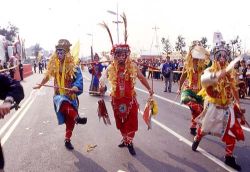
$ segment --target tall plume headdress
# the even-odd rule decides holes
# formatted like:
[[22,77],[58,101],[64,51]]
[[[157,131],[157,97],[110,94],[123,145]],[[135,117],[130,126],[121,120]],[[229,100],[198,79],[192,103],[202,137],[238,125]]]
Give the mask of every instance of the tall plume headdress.
[[126,45],[127,43],[128,36],[127,29],[127,19],[125,14],[124,12],[121,16],[123,20],[124,26],[125,27],[124,30],[124,39]]
[[125,13],[124,13],[120,16],[122,17],[125,29],[124,30],[124,43],[120,43],[114,44],[113,41],[112,35],[108,26],[105,22],[101,23],[100,25],[105,28],[108,32],[112,46],[111,55],[113,55],[117,53],[121,53],[124,52],[128,54],[126,55],[130,55],[130,48],[128,44],[127,43],[128,36],[127,27],[127,19]]
[[111,44],[113,47],[113,40],[112,35],[108,26],[105,22],[98,24],[100,25],[107,30],[108,33],[110,38]]

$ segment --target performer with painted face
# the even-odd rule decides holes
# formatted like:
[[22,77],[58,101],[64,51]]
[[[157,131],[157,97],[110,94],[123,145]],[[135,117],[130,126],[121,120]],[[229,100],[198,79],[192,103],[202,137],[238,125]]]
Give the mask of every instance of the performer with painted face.
[[70,53],[70,47],[71,45],[69,41],[65,39],[61,39],[58,41],[58,45],[56,45],[56,51],[52,55],[48,64],[48,69],[42,82],[37,86],[33,89],[38,89],[48,82],[51,77],[55,78],[54,79],[54,85],[55,89],[53,101],[54,101],[54,105],[58,120],[59,125],[66,123],[65,143],[65,147],[70,150],[75,149],[71,143],[71,138],[75,123],[84,124],[87,122],[87,118],[80,118],[78,114],[78,108],[79,104],[78,97],[83,91],[83,80],[82,75],[80,69],[77,65],[73,57]]
[[138,129],[138,108],[139,106],[136,98],[135,85],[136,78],[138,78],[141,82],[147,89],[151,97],[153,92],[148,83],[146,79],[140,71],[136,64],[130,59],[130,48],[127,42],[127,21],[124,13],[122,17],[124,22],[125,28],[125,43],[121,44],[113,45],[113,40],[110,31],[108,27],[105,23],[101,24],[107,29],[111,40],[112,46],[111,55],[113,59],[112,63],[108,67],[102,77],[100,81],[100,89],[103,90],[105,86],[105,76],[109,80],[112,89],[111,91],[112,103],[117,129],[119,129],[123,138],[121,144],[118,145],[120,148],[127,147],[131,155],[136,155],[133,145],[133,140],[135,133]]
[[202,96],[196,94],[201,90],[201,83],[200,79],[203,72],[206,67],[205,60],[205,59],[209,59],[209,53],[202,46],[194,44],[190,49],[185,62],[181,77],[180,76],[178,95],[181,91],[181,102],[190,107],[192,117],[191,120],[190,132],[192,135],[196,135],[196,127],[197,123],[196,123],[195,119],[203,110],[203,100]]
[[200,116],[201,120],[201,127],[198,128],[198,131],[192,146],[192,150],[195,151],[204,135],[209,134],[220,137],[226,145],[225,163],[233,168],[237,170],[241,170],[241,168],[236,162],[233,156],[233,152],[235,145],[236,141],[244,140],[244,134],[238,119],[236,112],[240,112],[241,118],[242,122],[246,121],[242,112],[241,111],[238,93],[236,88],[236,84],[233,66],[234,62],[229,63],[229,50],[224,47],[225,43],[222,42],[213,49],[212,53],[214,57],[214,60],[211,67],[205,70],[203,75],[201,77],[201,83],[206,93],[204,105],[204,110]]
[[92,95],[100,95],[99,92],[99,80],[104,67],[103,66],[100,62],[99,64],[99,56],[96,52],[95,54],[94,57],[94,62],[90,64],[89,72],[92,74],[92,78],[89,91],[91,92],[88,92]]

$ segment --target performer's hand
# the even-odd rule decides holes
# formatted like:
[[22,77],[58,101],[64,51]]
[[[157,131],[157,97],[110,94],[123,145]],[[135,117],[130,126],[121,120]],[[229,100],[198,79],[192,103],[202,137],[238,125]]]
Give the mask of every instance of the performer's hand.
[[235,105],[237,106],[240,111],[241,109],[240,102],[239,101],[235,101]]
[[246,121],[245,116],[246,115],[242,115],[241,118],[241,119],[244,123]]
[[12,106],[10,102],[6,102],[0,105],[0,118],[4,118],[4,116],[10,112],[10,110],[11,106]]
[[178,89],[177,91],[177,95],[180,95],[181,93],[181,89]]
[[37,86],[34,86],[33,89],[39,89],[43,86],[41,84],[37,84]]
[[104,87],[100,85],[99,88],[100,93],[103,94],[104,94],[105,90],[105,87]]
[[74,93],[78,92],[79,92],[79,91],[78,87],[74,86],[71,88],[72,92],[76,92]]
[[149,90],[149,95],[152,96],[153,96],[154,93],[152,89]]

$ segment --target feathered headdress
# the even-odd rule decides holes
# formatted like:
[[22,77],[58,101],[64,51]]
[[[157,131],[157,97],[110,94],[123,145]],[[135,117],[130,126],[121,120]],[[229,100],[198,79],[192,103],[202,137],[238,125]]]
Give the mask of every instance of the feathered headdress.
[[128,53],[129,56],[130,52],[130,48],[128,44],[127,43],[128,36],[127,27],[127,19],[125,13],[124,13],[120,16],[122,17],[125,29],[124,30],[124,44],[119,44],[119,43],[114,45],[112,35],[108,26],[105,22],[101,23],[100,25],[106,29],[109,35],[112,47],[111,52],[112,55],[116,53],[120,53],[124,52]]
[[124,30],[124,39],[126,45],[127,43],[128,36],[127,29],[127,19],[125,14],[124,12],[121,16],[123,20],[124,26],[125,27]]
[[111,44],[113,47],[113,40],[112,35],[108,26],[105,22],[98,24],[100,25],[106,29],[108,33],[110,38]]

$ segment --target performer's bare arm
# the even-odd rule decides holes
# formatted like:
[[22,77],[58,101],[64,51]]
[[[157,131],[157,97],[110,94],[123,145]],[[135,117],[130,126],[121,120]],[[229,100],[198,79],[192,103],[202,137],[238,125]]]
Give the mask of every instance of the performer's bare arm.
[[35,89],[39,89],[43,86],[42,85],[46,84],[49,80],[49,76],[47,74],[43,79],[41,83],[38,85],[32,88]]
[[179,87],[177,93],[178,94],[180,94],[182,86],[187,76],[187,73],[185,72],[185,68],[183,68],[181,76],[179,82]]
[[225,69],[217,71],[218,72],[212,72],[208,70],[210,69],[206,69],[204,72],[204,73],[201,77],[201,82],[203,87],[207,88],[207,87],[217,83],[218,81],[219,80],[224,77],[225,77],[225,76],[227,73]]
[[148,82],[141,72],[137,66],[137,76],[141,83],[147,88],[150,95],[151,97],[154,93],[150,86]]

